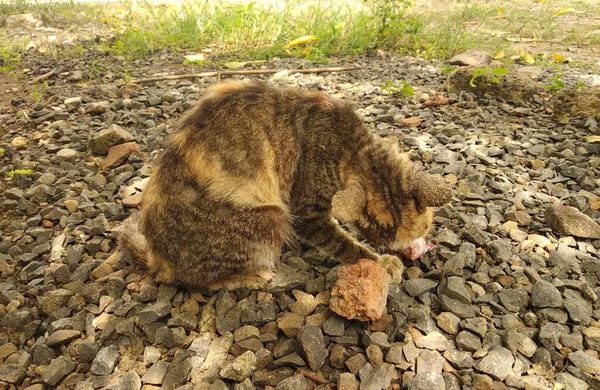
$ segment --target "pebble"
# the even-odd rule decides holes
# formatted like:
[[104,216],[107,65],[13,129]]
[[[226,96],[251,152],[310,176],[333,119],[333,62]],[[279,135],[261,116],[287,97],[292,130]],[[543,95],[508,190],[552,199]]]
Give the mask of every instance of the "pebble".
[[316,326],[303,326],[298,333],[297,338],[300,348],[308,364],[313,371],[319,370],[324,363],[328,353],[324,343],[323,335],[320,328]]

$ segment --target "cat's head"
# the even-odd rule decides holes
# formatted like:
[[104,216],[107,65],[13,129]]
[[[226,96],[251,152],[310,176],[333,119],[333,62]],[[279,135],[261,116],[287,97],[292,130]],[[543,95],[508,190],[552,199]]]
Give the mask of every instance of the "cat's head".
[[342,223],[351,223],[360,231],[371,244],[389,251],[400,252],[411,249],[411,245],[417,240],[421,241],[429,232],[433,219],[433,207],[441,206],[451,201],[452,193],[450,185],[441,176],[430,174],[417,165],[412,163],[406,155],[399,152],[397,145],[392,142],[377,139],[375,143],[367,147],[359,153],[358,160],[342,174],[346,187],[335,195],[332,202],[332,211],[335,218]]

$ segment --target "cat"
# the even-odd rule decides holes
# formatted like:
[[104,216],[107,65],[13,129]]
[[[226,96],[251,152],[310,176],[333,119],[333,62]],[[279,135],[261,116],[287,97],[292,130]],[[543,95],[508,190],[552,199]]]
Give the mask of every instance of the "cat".
[[193,288],[261,288],[274,276],[283,245],[296,240],[345,263],[352,263],[362,258],[372,259],[387,269],[394,283],[402,279],[403,264],[399,258],[390,254],[378,254],[361,244],[338,225],[346,223],[354,225],[372,245],[392,251],[410,250],[413,243],[422,243],[432,224],[432,207],[444,205],[451,200],[451,187],[441,176],[429,174],[400,152],[397,144],[370,133],[350,105],[319,92],[303,92],[289,88],[277,88],[262,82],[223,82],[210,88],[198,104],[180,120],[157,164],[143,195],[141,212],[130,217],[114,232],[121,248],[145,263],[155,273],[157,281]]

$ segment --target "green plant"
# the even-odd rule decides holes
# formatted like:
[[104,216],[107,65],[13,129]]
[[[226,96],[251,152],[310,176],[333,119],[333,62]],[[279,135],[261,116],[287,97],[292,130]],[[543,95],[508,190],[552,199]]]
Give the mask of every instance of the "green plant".
[[8,45],[0,48],[0,72],[7,72],[11,71],[21,63],[21,52],[20,48],[13,44],[14,45]]
[[4,157],[5,153],[5,149],[0,148],[0,158]]
[[414,88],[410,86],[408,82],[403,79],[399,81],[400,85],[397,84],[391,81],[387,80],[384,86],[382,86],[382,90],[390,92],[393,94],[400,94],[409,96],[414,94]]
[[11,179],[14,175],[18,174],[23,175],[30,175],[34,173],[35,171],[31,169],[18,169],[20,170],[15,170],[8,172],[8,175]]
[[556,73],[550,78],[549,82],[545,87],[551,94],[555,94],[556,93],[565,86],[565,82],[562,80],[562,76],[564,76],[560,73]]
[[474,88],[478,86],[474,82],[479,79],[483,81],[484,85],[491,85],[490,83],[496,84],[500,84],[500,79],[498,76],[508,73],[508,69],[501,67],[497,67],[493,69],[487,68],[475,68],[471,73],[471,78],[469,82],[470,86]]
[[581,91],[586,85],[585,81],[581,80],[579,80],[576,84],[574,88],[577,91]]
[[442,73],[442,74],[447,75],[451,74],[457,67],[457,65],[451,65],[443,64],[444,63],[440,64],[440,69]]

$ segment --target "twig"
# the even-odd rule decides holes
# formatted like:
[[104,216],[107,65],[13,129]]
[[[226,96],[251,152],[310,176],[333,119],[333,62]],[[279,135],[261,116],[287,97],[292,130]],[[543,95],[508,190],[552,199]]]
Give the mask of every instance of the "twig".
[[[145,78],[129,81],[133,84],[138,84],[158,81],[171,80],[188,79],[219,76],[242,75],[265,74],[275,74],[283,71],[286,69],[257,69],[255,70],[221,71],[217,71],[192,74],[188,74],[165,76]],[[354,71],[362,68],[359,66],[352,66],[348,67],[335,67],[321,68],[299,69],[290,69],[286,71],[289,73],[301,73],[305,74],[310,73],[335,72]]]
[[63,72],[63,68],[61,67],[57,67],[44,74],[39,76],[32,80],[27,83],[29,85],[44,81],[48,79],[57,74],[59,74]]
[[323,378],[322,374],[319,371],[319,374],[313,372],[303,368],[298,368],[298,371],[304,376],[320,384],[328,384],[329,382],[327,379]]

